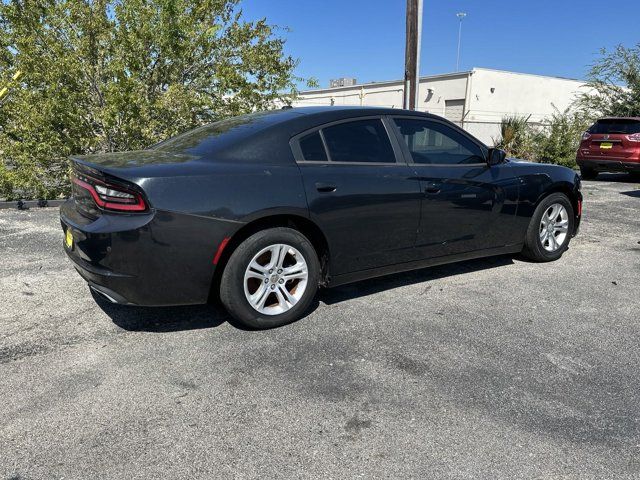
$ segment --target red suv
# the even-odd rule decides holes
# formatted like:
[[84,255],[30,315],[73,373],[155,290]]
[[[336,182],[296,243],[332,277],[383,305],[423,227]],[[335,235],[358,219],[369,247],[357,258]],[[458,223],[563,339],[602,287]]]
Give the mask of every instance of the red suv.
[[640,175],[640,117],[621,118],[606,118],[600,119],[583,134],[576,160],[584,179],[594,179],[599,172],[629,172],[636,175]]

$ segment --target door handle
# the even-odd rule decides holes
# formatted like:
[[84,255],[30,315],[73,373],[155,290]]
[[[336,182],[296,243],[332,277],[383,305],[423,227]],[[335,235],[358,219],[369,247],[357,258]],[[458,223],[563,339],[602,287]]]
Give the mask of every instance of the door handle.
[[315,186],[318,192],[324,193],[328,193],[335,192],[336,190],[336,186],[331,184],[323,183],[319,182],[315,184]]
[[433,182],[428,184],[425,189],[425,193],[428,194],[436,194],[440,192],[441,190],[441,185],[442,184]]

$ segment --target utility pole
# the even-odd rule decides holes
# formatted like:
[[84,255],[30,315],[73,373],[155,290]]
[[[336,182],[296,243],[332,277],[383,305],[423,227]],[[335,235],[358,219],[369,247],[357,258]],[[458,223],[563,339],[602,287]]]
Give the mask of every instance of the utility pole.
[[418,102],[419,78],[419,62],[422,26],[422,10],[423,0],[407,0],[406,17],[406,34],[405,65],[404,108],[410,110],[415,110]]
[[459,70],[461,42],[462,20],[468,15],[464,12],[460,12],[455,15],[459,18],[458,46],[457,49],[456,71],[457,73]]

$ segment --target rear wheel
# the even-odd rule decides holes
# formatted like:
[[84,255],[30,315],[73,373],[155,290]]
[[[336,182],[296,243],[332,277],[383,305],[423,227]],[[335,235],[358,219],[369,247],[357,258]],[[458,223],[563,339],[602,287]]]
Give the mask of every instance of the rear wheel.
[[527,230],[523,254],[529,259],[540,262],[552,261],[560,258],[567,249],[574,229],[575,221],[573,207],[568,197],[561,193],[553,193],[542,200],[536,209]]
[[232,253],[222,275],[220,287],[220,299],[230,314],[245,326],[258,329],[271,328],[287,324],[302,317],[309,307],[317,291],[320,275],[320,266],[315,250],[307,238],[297,231],[289,228],[273,228],[258,232],[247,239]]
[[596,178],[598,174],[598,172],[593,169],[593,168],[581,166],[580,169],[581,174],[581,178],[585,180],[592,180]]

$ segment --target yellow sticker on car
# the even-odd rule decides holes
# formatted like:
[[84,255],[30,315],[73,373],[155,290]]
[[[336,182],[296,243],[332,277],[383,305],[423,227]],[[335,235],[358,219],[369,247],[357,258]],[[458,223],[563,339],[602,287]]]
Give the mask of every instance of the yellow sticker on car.
[[72,232],[70,228],[67,228],[65,235],[65,245],[69,248],[71,248],[73,245],[73,237]]
[[610,149],[613,147],[613,143],[609,142],[601,142],[600,144],[600,148],[603,149]]

